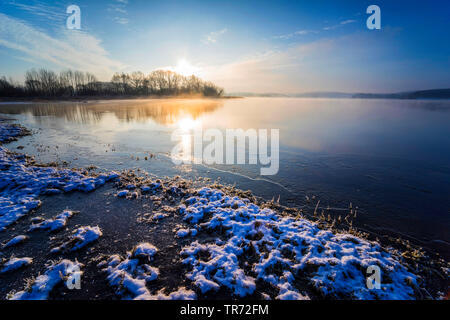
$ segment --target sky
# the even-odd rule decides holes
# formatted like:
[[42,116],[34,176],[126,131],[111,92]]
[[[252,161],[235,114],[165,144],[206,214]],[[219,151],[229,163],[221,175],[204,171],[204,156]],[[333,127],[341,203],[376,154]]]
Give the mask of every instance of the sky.
[[[158,69],[168,69],[188,75],[193,74],[224,87],[226,92],[293,93],[324,91],[384,93],[450,87],[450,0],[425,1],[379,0],[363,1],[263,1],[244,0],[234,1],[110,0],[32,1],[0,0],[0,74],[21,81],[26,70],[43,67],[58,71],[68,69],[87,71],[96,74],[100,80],[108,81],[115,72],[130,72],[139,70],[145,73]],[[369,30],[366,25],[368,5],[379,5],[381,12],[381,30]],[[69,5],[78,5],[81,11],[81,30],[67,29],[66,21],[70,15],[66,11]]]

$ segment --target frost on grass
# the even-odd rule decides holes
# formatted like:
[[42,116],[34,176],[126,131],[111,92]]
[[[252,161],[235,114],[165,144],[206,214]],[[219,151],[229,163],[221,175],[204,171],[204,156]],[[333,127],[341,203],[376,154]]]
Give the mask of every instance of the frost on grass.
[[42,221],[42,222],[36,224],[32,224],[29,229],[29,231],[32,231],[41,229],[45,229],[51,231],[56,231],[66,226],[68,219],[72,217],[76,212],[69,210],[65,210],[60,214],[55,217],[55,218]]
[[22,267],[30,265],[32,263],[33,259],[28,257],[21,258],[17,258],[13,257],[8,260],[0,265],[0,274],[16,270]]
[[89,226],[84,226],[77,229],[73,231],[72,235],[70,235],[69,240],[65,242],[59,247],[53,248],[50,252],[55,253],[62,251],[75,251],[80,249],[97,240],[102,234],[101,229],[97,226],[93,227]]
[[102,269],[107,273],[107,279],[110,285],[116,289],[116,293],[126,298],[137,299],[150,299],[152,295],[146,286],[146,283],[156,280],[159,274],[159,270],[156,268],[151,266],[150,264],[158,249],[149,243],[141,243],[134,247],[132,251],[128,252],[126,257],[124,258],[118,255],[112,255],[107,260],[100,263],[98,267],[106,267]]
[[83,265],[77,262],[73,262],[65,259],[57,263],[55,263],[49,266],[44,274],[39,276],[28,283],[26,288],[22,291],[8,295],[8,299],[13,300],[46,300],[54,287],[63,281],[66,281],[70,277],[76,277],[81,276],[82,272],[80,270]]
[[[106,174],[102,174],[95,177],[89,177],[77,171],[52,167],[42,167],[29,165],[25,156],[11,153],[5,148],[0,146],[0,231],[4,230],[8,226],[27,214],[31,210],[37,208],[40,204],[39,196],[45,194],[53,194],[61,192],[79,191],[88,192],[98,188],[106,182],[117,177],[117,173]],[[0,128],[3,126],[0,122]]]
[[[241,297],[255,293],[257,282],[261,282],[275,292],[274,297],[278,299],[308,299],[310,295],[327,298],[368,299],[414,299],[414,288],[417,284],[416,279],[392,254],[382,249],[378,243],[369,241],[347,234],[336,234],[329,230],[322,230],[314,223],[307,220],[281,216],[269,208],[262,209],[246,199],[224,195],[221,191],[208,188],[197,190],[197,195],[186,200],[178,209],[185,220],[200,227],[202,231],[217,233],[226,239],[208,243],[193,242],[181,251],[185,264],[191,266],[192,270],[186,275],[203,293],[223,287],[227,288],[236,296]],[[366,270],[371,265],[378,265],[382,271],[381,290],[369,290],[366,285]]]
[[2,248],[5,249],[10,247],[15,246],[26,241],[29,237],[25,235],[19,235],[13,238],[5,244],[4,244]]

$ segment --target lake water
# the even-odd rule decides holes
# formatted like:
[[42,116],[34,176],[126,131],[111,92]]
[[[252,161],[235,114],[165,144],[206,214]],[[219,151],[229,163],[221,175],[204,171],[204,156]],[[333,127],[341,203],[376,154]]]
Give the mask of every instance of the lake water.
[[[246,98],[242,99],[200,100],[163,99],[147,100],[105,101],[84,103],[14,104],[0,104],[0,114],[6,114],[32,130],[35,134],[8,145],[10,150],[23,145],[23,152],[35,155],[39,161],[67,161],[71,167],[80,167],[92,164],[105,169],[117,169],[140,168],[158,176],[179,174],[186,178],[208,177],[232,184],[269,199],[280,196],[281,202],[293,206],[314,206],[319,198],[322,209],[329,207],[334,214],[347,211],[350,203],[358,209],[357,227],[380,234],[400,235],[436,249],[448,257],[450,244],[450,101],[432,100],[380,100],[277,98]],[[280,129],[280,168],[277,175],[259,176],[259,165],[174,165],[169,154],[176,142],[170,140],[173,130],[198,127],[207,128]],[[308,203],[307,197],[316,199]]]

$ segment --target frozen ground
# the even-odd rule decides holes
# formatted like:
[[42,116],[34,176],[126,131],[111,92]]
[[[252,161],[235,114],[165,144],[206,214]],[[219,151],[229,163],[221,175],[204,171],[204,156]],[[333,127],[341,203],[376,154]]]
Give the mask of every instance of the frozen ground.
[[[29,157],[12,153],[0,145],[0,224],[1,230],[0,298],[5,299],[215,299],[238,298],[268,299],[412,299],[443,296],[448,285],[448,275],[441,265],[433,265],[434,271],[439,273],[442,280],[433,292],[429,287],[435,285],[419,266],[419,262],[428,258],[421,252],[414,249],[403,251],[360,236],[355,232],[341,232],[319,219],[315,222],[306,219],[301,212],[290,211],[273,203],[262,202],[249,194],[215,185],[207,187],[176,177],[156,180],[141,172],[103,173],[39,166]],[[378,266],[381,271],[381,289],[368,289],[366,283],[368,266]],[[24,133],[23,129],[2,121],[0,125],[0,141],[7,141]],[[65,281],[75,274],[81,277],[81,289],[68,289]]]

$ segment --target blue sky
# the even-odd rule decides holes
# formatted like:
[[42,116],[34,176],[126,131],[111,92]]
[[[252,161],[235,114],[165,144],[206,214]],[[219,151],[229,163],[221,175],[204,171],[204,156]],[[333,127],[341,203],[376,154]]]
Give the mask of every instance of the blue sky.
[[[448,35],[450,31],[450,1],[225,1],[118,0],[100,1],[24,1],[0,0],[0,74],[20,80],[27,69],[45,67],[57,70],[70,68],[96,73],[101,80],[108,80],[114,72],[140,70],[146,73],[159,68],[166,68],[187,74],[193,73],[225,87],[226,91],[279,92],[337,91],[354,92],[387,92],[450,87],[450,43]],[[76,3],[81,9],[81,30],[67,30],[66,25],[66,7]],[[367,30],[366,25],[366,7],[376,3],[381,9],[381,30]]]

